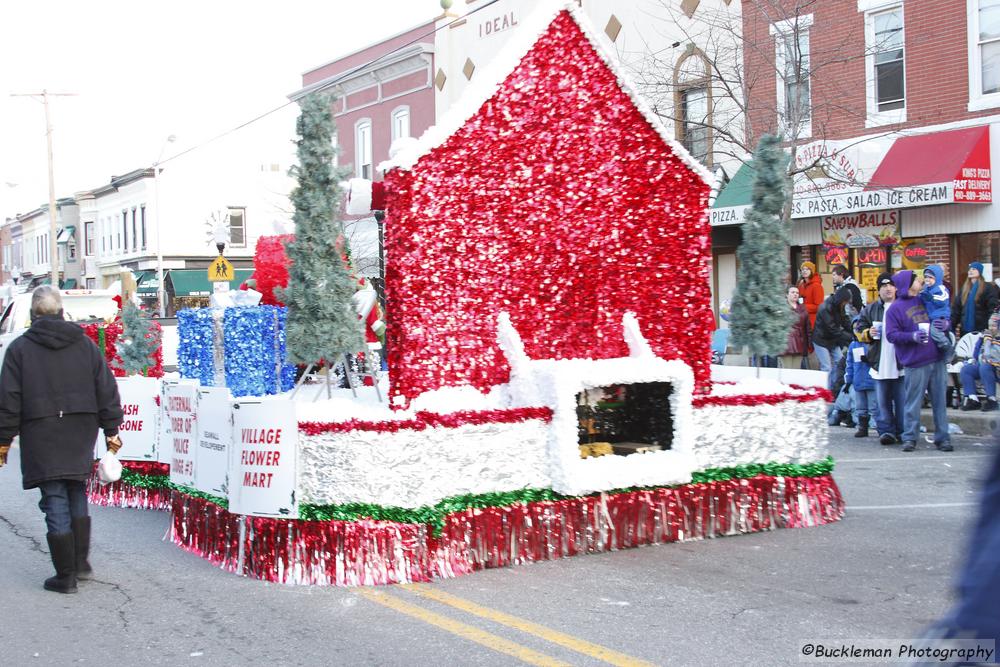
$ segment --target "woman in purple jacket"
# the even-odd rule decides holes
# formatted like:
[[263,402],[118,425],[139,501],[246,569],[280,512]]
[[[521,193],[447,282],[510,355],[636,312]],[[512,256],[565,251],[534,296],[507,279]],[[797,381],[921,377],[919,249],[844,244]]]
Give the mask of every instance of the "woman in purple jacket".
[[946,413],[946,377],[945,363],[938,348],[930,342],[929,331],[930,319],[924,305],[918,296],[923,286],[921,277],[908,269],[895,274],[892,279],[897,290],[895,302],[886,314],[885,329],[886,338],[894,345],[898,364],[904,370],[904,426],[902,451],[910,452],[914,451],[920,427],[920,411],[925,390],[929,392],[935,425],[934,443],[940,451],[952,451]]

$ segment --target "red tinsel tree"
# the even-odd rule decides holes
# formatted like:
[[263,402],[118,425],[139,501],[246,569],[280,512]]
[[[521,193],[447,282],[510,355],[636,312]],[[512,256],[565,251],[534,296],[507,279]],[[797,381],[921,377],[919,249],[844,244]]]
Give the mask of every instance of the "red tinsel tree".
[[256,247],[254,265],[254,277],[256,281],[256,290],[262,293],[261,304],[281,306],[285,304],[277,298],[274,292],[276,287],[282,288],[287,287],[289,275],[288,270],[290,262],[285,249],[286,244],[294,239],[294,235],[287,235],[259,237]]

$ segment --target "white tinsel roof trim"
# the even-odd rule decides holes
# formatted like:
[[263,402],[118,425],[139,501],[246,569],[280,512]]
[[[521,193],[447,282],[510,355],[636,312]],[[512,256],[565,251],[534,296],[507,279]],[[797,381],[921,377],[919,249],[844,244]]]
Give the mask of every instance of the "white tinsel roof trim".
[[538,9],[526,19],[520,30],[516,32],[491,62],[483,70],[481,78],[471,83],[463,95],[435,125],[428,128],[418,140],[408,145],[392,158],[379,164],[378,169],[385,171],[396,168],[410,170],[420,158],[442,144],[476,114],[486,101],[492,97],[503,82],[516,68],[562,10],[568,11],[599,56],[617,78],[619,86],[662,139],[681,160],[710,187],[715,187],[716,179],[712,173],[690,155],[683,145],[672,138],[659,118],[642,98],[633,84],[590,24],[589,20],[574,0],[541,0]]

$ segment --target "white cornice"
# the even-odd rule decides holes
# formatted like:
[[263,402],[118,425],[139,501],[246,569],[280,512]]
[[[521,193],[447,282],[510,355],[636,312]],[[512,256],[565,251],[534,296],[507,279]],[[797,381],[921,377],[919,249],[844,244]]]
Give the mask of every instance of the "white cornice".
[[[289,99],[296,101],[309,94],[314,92],[339,86],[346,90],[354,90],[372,85],[379,80],[383,81],[416,71],[429,65],[429,61],[425,56],[433,53],[433,46],[429,44],[419,43],[407,47],[370,62],[339,72],[300,89],[288,95]],[[356,85],[358,80],[362,80],[362,85]]]

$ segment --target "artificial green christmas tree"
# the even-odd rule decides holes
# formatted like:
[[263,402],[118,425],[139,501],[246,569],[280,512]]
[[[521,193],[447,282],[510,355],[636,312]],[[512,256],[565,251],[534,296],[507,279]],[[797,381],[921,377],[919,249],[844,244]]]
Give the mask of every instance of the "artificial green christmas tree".
[[290,261],[288,285],[281,298],[288,307],[287,328],[288,361],[300,364],[314,364],[323,360],[334,365],[346,355],[366,350],[361,324],[352,301],[358,285],[348,271],[346,260],[346,242],[340,217],[341,193],[338,184],[347,174],[333,167],[334,150],[332,141],[335,130],[330,110],[330,97],[314,94],[302,100],[302,110],[297,123],[297,145],[298,165],[292,167],[291,174],[299,182],[290,197],[294,210],[295,236],[287,245],[287,254]]
[[731,306],[730,325],[733,345],[748,347],[759,360],[762,355],[775,356],[785,352],[792,316],[786,297],[786,281],[789,274],[788,252],[790,241],[788,225],[782,215],[787,195],[787,156],[781,146],[780,138],[766,134],[760,141],[754,154],[752,164],[755,174],[752,187],[752,204],[745,217],[742,242],[737,252],[738,263],[737,282]]
[[123,331],[115,343],[117,355],[115,366],[127,375],[147,375],[150,369],[156,365],[154,356],[161,343],[159,328],[154,326],[151,320],[143,316],[138,308],[130,301],[126,301],[122,309],[121,315]]

